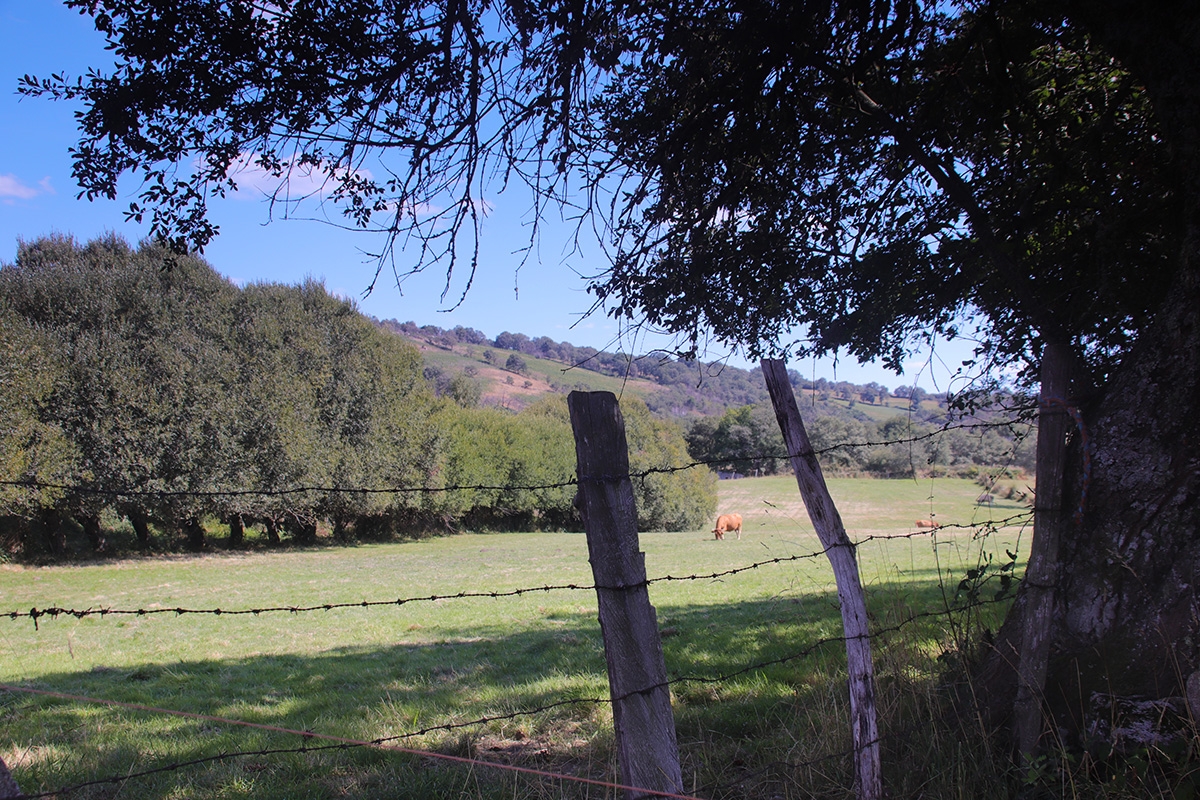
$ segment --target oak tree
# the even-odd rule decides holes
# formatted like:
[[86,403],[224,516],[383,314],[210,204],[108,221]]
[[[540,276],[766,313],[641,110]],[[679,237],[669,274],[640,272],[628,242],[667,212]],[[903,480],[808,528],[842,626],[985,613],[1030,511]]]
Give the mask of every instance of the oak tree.
[[[115,197],[119,176],[133,171],[144,187],[129,212],[179,247],[203,246],[214,234],[205,205],[235,185],[239,168],[252,163],[280,179],[276,200],[287,202],[288,177],[300,169],[322,173],[353,223],[388,233],[382,264],[413,271],[441,261],[449,279],[478,253],[478,221],[487,188],[521,183],[533,190],[535,218],[564,203],[604,237],[613,263],[594,283],[598,303],[619,316],[660,324],[699,346],[709,334],[757,354],[843,351],[898,367],[906,350],[926,337],[979,328],[988,362],[1022,368],[1027,382],[1065,369],[1067,390],[1043,403],[1073,416],[1051,449],[1069,444],[1063,499],[1042,505],[1038,526],[1063,531],[1061,557],[1052,570],[1047,706],[1064,730],[1083,730],[1096,693],[1177,696],[1200,667],[1195,442],[1200,440],[1200,231],[1197,227],[1200,151],[1200,7],[1182,0],[1140,5],[1123,0],[991,1],[925,4],[905,0],[793,3],[703,1],[621,3],[492,0],[318,2],[68,0],[94,17],[118,59],[111,74],[26,79],[23,90],[83,101],[75,174],[88,196]],[[1012,694],[1021,638],[1002,631],[988,684],[1000,698]],[[1013,609],[1014,622],[1035,605],[1023,598]],[[404,240],[419,246],[391,261]]]

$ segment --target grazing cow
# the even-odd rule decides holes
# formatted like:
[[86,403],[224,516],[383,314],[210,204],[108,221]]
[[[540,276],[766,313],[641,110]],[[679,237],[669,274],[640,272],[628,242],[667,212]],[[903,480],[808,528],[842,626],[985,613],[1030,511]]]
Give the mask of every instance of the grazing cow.
[[713,531],[717,540],[723,540],[726,532],[735,532],[739,541],[741,537],[742,517],[737,514],[724,514],[717,517],[716,526]]
[[914,525],[918,528],[926,528],[935,529],[941,526],[935,521],[931,520],[916,520]]

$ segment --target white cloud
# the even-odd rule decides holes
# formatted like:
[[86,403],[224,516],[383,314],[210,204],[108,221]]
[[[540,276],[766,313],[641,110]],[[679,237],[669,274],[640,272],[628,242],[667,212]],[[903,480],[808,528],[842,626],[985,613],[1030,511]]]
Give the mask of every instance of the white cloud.
[[[275,176],[257,164],[258,153],[244,153],[231,164],[228,174],[239,187],[229,197],[241,200],[259,200],[270,198],[292,205],[304,200],[324,201],[337,188],[339,181],[313,165],[292,165],[280,176]],[[405,206],[402,217],[436,217],[447,209],[429,202]],[[489,217],[496,207],[489,200],[473,199],[474,208],[483,217]],[[401,207],[395,200],[384,202],[379,210],[396,214]],[[358,178],[370,180],[374,177],[370,170],[359,168],[352,172]],[[344,174],[345,170],[338,168],[337,174]]]
[[0,198],[30,199],[42,193],[54,193],[49,183],[49,178],[45,178],[40,182],[41,190],[37,188],[26,185],[15,175],[9,173],[0,175]]
[[[257,153],[243,153],[230,167],[229,174],[239,186],[233,196],[245,199],[260,199],[274,195],[277,199],[298,200],[309,197],[323,198],[331,193],[338,183],[320,169],[311,165],[293,165],[281,176],[275,176],[257,164]],[[371,173],[359,169],[358,174],[369,179]]]

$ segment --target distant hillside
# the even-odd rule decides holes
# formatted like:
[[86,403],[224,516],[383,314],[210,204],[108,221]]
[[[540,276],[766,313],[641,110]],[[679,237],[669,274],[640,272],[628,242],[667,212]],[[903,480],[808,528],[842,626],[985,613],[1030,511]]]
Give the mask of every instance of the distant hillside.
[[[422,354],[425,376],[440,396],[449,396],[466,406],[485,405],[517,411],[548,393],[563,393],[574,389],[605,390],[642,399],[654,414],[681,422],[690,457],[716,466],[721,475],[771,474],[787,469],[787,462],[774,455],[785,451],[760,370],[650,356],[638,358],[505,331],[493,340],[471,328],[447,329],[386,320],[377,324],[414,344]],[[823,453],[823,467],[834,474],[906,477],[928,473],[978,476],[1033,469],[1033,440],[1011,397],[983,398],[971,412],[951,412],[945,395],[933,395],[906,385],[892,390],[875,383],[862,386],[843,381],[810,380],[791,370],[790,377],[814,447]]]
[[[410,341],[423,353],[427,377],[443,391],[454,376],[464,374],[481,384],[481,403],[518,410],[547,392],[564,392],[576,389],[632,394],[642,399],[655,412],[663,416],[688,417],[723,414],[728,409],[770,402],[759,368],[747,370],[715,362],[684,361],[659,354],[637,357],[559,342],[546,337],[531,338],[523,334],[504,332],[492,340],[478,330],[461,326],[450,329],[390,320],[375,320],[379,326]],[[944,413],[944,395],[929,395],[917,388],[917,406],[912,406],[911,387],[898,387],[894,393],[876,383],[861,386],[843,381],[809,380],[792,370],[791,377],[802,403],[817,416],[841,416],[878,423],[916,410],[921,417],[936,417]]]

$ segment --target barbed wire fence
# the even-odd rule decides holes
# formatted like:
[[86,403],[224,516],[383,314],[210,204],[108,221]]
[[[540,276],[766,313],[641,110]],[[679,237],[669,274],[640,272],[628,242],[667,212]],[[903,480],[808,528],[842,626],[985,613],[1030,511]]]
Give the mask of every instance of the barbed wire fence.
[[[244,608],[140,607],[77,607],[49,599],[27,609],[0,609],[0,615],[15,623],[30,621],[37,630],[41,622],[61,618],[159,617],[181,620],[202,615],[226,618],[280,614],[300,615],[321,612],[379,611],[414,604],[485,598],[497,600],[550,592],[594,592],[598,589],[625,589],[629,586],[604,586],[594,583],[561,583],[492,590],[478,590],[359,601],[327,600],[298,605],[285,602]],[[301,747],[260,748],[226,752],[138,771],[133,764],[124,772],[24,796],[31,797],[65,796],[93,786],[112,784],[232,759],[384,746],[437,733],[481,728],[495,723],[536,716],[567,707],[612,705],[613,698],[592,697],[564,699],[504,714],[486,714],[470,720],[438,724],[370,740],[348,740],[317,733],[280,728],[279,732],[302,737]],[[569,477],[557,482],[526,485],[470,485],[437,487],[335,487],[299,486],[276,490],[234,489],[199,492],[165,491],[92,486],[85,483],[0,482],[0,485],[38,489],[51,488],[116,498],[161,496],[223,497],[247,495],[290,496],[322,492],[387,493],[391,494],[507,490],[547,491],[579,486],[579,477]],[[954,617],[988,606],[1008,602],[1009,591],[999,591],[994,598],[984,598],[978,587],[989,575],[966,575],[955,592],[943,592],[943,608],[913,613],[889,625],[876,625],[870,633],[871,639],[893,636],[923,620],[942,618],[953,624]],[[847,641],[845,637],[821,637],[785,655],[744,665],[717,675],[674,675],[665,682],[670,690],[689,684],[718,684],[808,657],[822,647]],[[864,536],[852,543],[857,548],[869,543],[935,537],[954,531],[980,536],[1001,528],[1022,528],[1030,523],[1032,512],[1020,512],[1004,518],[894,534]],[[643,585],[722,580],[752,571],[819,558],[829,553],[827,548],[806,553],[765,559],[724,570],[683,575],[668,574],[646,579]],[[729,460],[697,461],[674,465],[661,465],[619,476],[642,482],[651,476],[709,467]],[[514,768],[541,779],[598,783],[615,791],[630,788],[613,782],[594,781],[567,773]],[[820,455],[848,447],[894,446],[927,440],[943,431],[917,435],[906,442],[843,443],[816,451]],[[855,748],[791,764],[796,769],[830,759],[852,758]],[[17,684],[0,686],[0,691],[54,697],[55,693]],[[121,706],[108,699],[58,694],[57,700]],[[136,710],[157,714],[187,713],[146,705]],[[965,423],[962,428],[1001,427],[1013,422]],[[514,766],[460,757],[461,761],[504,769]],[[787,458],[787,453],[746,454],[746,459]],[[212,716],[229,725],[246,725],[239,720]],[[430,751],[409,751],[433,758],[446,755]],[[660,793],[656,796],[694,797],[690,795]],[[313,746],[309,739],[334,742]],[[699,789],[700,794],[719,788],[714,786]]]
[[[564,476],[560,480],[538,483],[470,483],[441,486],[338,486],[301,484],[282,488],[170,489],[102,486],[83,481],[68,482],[31,479],[0,480],[0,486],[16,489],[65,491],[114,499],[131,498],[214,498],[257,497],[285,498],[309,494],[394,495],[444,494],[457,492],[542,491],[579,487],[578,476]],[[823,447],[815,447],[808,453],[818,458],[843,451],[881,447],[908,447],[935,439],[949,432],[1008,429],[1029,424],[1022,414],[1029,409],[1022,406],[1014,409],[1018,415],[1006,420],[963,422],[947,422],[935,429],[900,438],[836,443]],[[717,459],[691,459],[679,464],[665,464],[632,471],[623,476],[639,482],[655,475],[668,475],[700,468],[714,468],[734,462],[787,461],[791,455],[785,450],[773,451],[750,451],[730,454]]]

